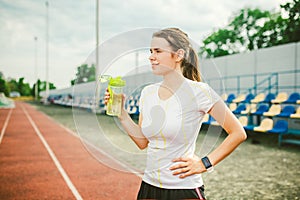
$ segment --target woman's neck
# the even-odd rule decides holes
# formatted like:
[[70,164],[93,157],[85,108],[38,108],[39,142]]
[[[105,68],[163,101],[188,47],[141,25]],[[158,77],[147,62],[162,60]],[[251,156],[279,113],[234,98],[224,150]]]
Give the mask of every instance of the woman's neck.
[[182,73],[175,70],[163,76],[163,80],[162,84],[166,87],[170,88],[170,89],[175,91],[182,83],[184,79],[184,77]]

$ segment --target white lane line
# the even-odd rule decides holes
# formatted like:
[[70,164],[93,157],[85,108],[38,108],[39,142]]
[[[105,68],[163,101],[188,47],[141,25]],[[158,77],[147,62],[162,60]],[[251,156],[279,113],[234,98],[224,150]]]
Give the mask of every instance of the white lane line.
[[43,136],[34,122],[22,104],[21,106],[26,116],[30,122],[36,133],[42,142],[56,166],[71,191],[76,199],[78,200],[82,200],[82,198],[78,191],[68,176],[65,171],[56,157],[54,153]]
[[4,136],[8,123],[11,116],[12,110],[14,109],[10,109],[10,110],[6,118],[5,122],[1,131],[0,140],[0,145],[2,142],[2,140]]
[[58,125],[65,130],[70,134],[75,137],[79,139],[88,153],[98,161],[102,163],[99,159],[98,157],[94,156],[87,146],[88,145],[95,149],[97,151],[110,159],[132,173],[141,178],[143,177],[143,172],[139,171],[134,169],[128,165],[120,161],[96,146],[88,141],[82,138],[77,134],[75,132],[59,123],[44,113],[42,113],[44,116],[53,122]]

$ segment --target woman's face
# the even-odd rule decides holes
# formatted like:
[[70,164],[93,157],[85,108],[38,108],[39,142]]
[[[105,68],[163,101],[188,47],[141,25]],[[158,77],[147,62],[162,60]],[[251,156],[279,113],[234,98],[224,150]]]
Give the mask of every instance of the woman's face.
[[169,44],[164,38],[155,37],[153,38],[152,38],[150,51],[151,55],[150,55],[149,59],[151,63],[153,73],[157,75],[165,75],[172,71],[176,68],[176,55],[172,50],[171,46]]

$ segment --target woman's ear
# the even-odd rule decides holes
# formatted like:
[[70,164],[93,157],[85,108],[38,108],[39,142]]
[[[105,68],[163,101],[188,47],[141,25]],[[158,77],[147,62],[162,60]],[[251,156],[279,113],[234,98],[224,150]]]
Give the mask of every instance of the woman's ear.
[[177,62],[181,62],[184,58],[185,51],[182,49],[178,49],[176,53],[177,56],[176,61]]

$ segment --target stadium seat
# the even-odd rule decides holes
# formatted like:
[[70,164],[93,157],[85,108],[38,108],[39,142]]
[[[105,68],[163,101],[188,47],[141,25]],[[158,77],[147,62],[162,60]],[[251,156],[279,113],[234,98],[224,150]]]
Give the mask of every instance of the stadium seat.
[[265,103],[271,103],[272,100],[275,99],[275,94],[271,93],[269,93],[262,102]]
[[295,114],[292,114],[291,113],[290,118],[300,118],[300,105],[297,109]]
[[232,103],[232,101],[236,98],[234,94],[229,94],[226,101],[228,103]]
[[212,117],[210,116],[212,115],[206,114],[203,116],[203,118],[201,122],[203,124],[208,124],[209,125],[210,124],[215,125],[219,125],[217,121]]
[[246,110],[240,112],[242,113],[239,114],[246,114],[255,112],[257,108],[257,105],[255,104],[250,104],[249,106],[249,103],[246,107]]
[[265,104],[261,104],[261,106],[260,104],[256,111],[250,113],[253,115],[263,115],[263,113],[268,111],[269,107],[269,106]]
[[246,105],[245,104],[242,104],[238,105],[238,107],[233,111],[231,111],[235,114],[241,114],[241,112],[246,110]]
[[203,120],[202,118],[201,123],[205,124],[209,124],[210,122],[210,115],[206,113],[203,117]]
[[241,101],[241,103],[250,103],[253,98],[254,100],[254,95],[250,93],[251,94],[246,95],[245,100]]
[[247,130],[253,130],[254,126],[252,125],[248,125],[248,117],[246,116],[240,116],[238,119],[246,131]]
[[128,113],[133,115],[138,114],[139,114],[139,111],[137,106],[128,106],[126,110],[127,110]]
[[285,120],[278,120],[272,129],[267,131],[269,133],[275,133],[280,134],[287,133],[288,131],[288,122]]
[[256,95],[254,99],[251,100],[251,103],[259,103],[263,101],[264,101],[265,97],[265,94],[263,93],[259,93],[261,94]]
[[240,116],[238,119],[242,125],[243,126],[247,126],[248,124],[248,117],[246,116]]
[[228,100],[228,95],[225,93],[221,95],[221,99],[226,102],[227,98]]
[[246,99],[246,95],[244,94],[240,94],[237,98],[233,99],[233,101],[231,102],[238,103],[239,103],[245,100]]
[[237,106],[237,104],[235,103],[230,103],[229,105],[229,109],[232,111],[236,110]]
[[282,92],[278,93],[278,94],[275,99],[271,100],[271,103],[275,103],[273,104],[277,103],[281,103],[285,102],[288,98],[288,96],[286,92]]
[[211,116],[210,124],[213,125],[219,126],[220,124],[212,117]]
[[273,120],[269,118],[266,118],[262,120],[259,126],[253,128],[255,129],[252,130],[256,131],[261,132],[266,132],[272,129],[273,127]]
[[290,106],[285,106],[282,110],[280,114],[276,115],[278,117],[290,117],[290,115],[295,113],[295,109],[294,106],[292,106],[288,105]]
[[275,116],[279,114],[280,114],[281,110],[281,106],[277,104],[273,104],[270,108],[269,111],[263,113],[264,116],[268,116],[272,117],[270,116]]
[[282,103],[288,103],[293,104],[297,102],[299,99],[300,101],[300,94],[296,92],[294,93],[292,93],[287,100]]

